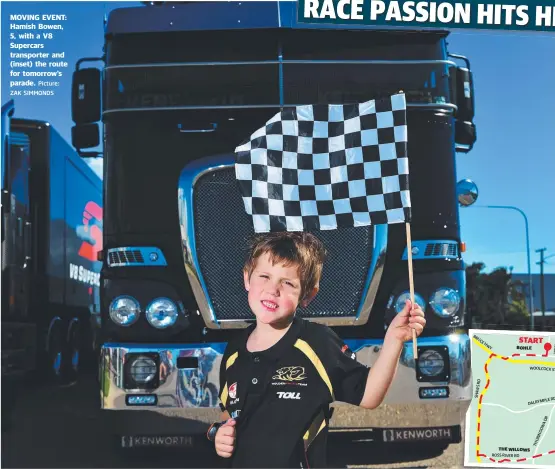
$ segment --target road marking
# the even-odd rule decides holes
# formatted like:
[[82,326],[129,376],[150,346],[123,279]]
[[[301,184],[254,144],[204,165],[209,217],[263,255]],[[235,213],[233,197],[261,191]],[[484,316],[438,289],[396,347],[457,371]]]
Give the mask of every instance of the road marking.
[[551,406],[554,404],[549,403],[545,403],[536,405],[532,407],[528,408],[524,410],[516,411],[502,405],[493,403],[483,403],[484,406],[493,406],[500,407],[510,412],[515,414],[528,412],[538,407],[543,406]]
[[542,436],[539,441],[536,449],[535,454],[536,454],[540,447],[541,443],[548,431],[551,421],[551,417],[555,409],[555,405],[553,405],[553,407],[549,415],[548,419],[548,423],[543,435]]
[[[514,460],[506,458],[499,460],[489,457],[485,454],[480,452],[480,429],[481,409],[482,405],[496,405],[503,407],[497,404],[483,404],[483,398],[488,389],[490,382],[490,378],[488,370],[488,366],[493,358],[498,358],[513,363],[536,364],[551,366],[555,367],[555,363],[545,362],[534,360],[516,360],[512,358],[496,354],[481,343],[473,336],[472,341],[485,351],[489,356],[485,363],[484,367],[486,378],[486,384],[479,397],[478,404],[476,440],[476,454],[477,460],[480,464],[482,457],[487,458],[491,461],[499,463],[508,462],[522,462],[531,459],[534,465],[536,459],[544,455],[555,454],[555,449],[526,458],[521,458]],[[534,354],[527,354],[524,356],[538,356],[551,358],[547,356],[551,348],[551,343],[544,344],[545,354],[540,355]],[[545,434],[544,434],[536,447],[536,453]],[[550,417],[555,409],[555,404],[551,410]],[[520,356],[520,354],[515,354],[512,356]]]

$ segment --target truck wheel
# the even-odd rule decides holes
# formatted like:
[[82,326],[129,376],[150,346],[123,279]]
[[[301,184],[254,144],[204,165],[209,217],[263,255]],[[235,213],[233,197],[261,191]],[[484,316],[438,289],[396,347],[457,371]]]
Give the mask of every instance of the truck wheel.
[[61,321],[58,321],[50,327],[47,339],[47,346],[45,370],[47,380],[55,384],[62,384],[64,375],[63,362],[63,356],[65,339],[61,325]]
[[67,384],[75,383],[78,378],[80,367],[81,355],[80,357],[81,347],[81,329],[79,321],[77,318],[73,318],[70,322],[68,329],[63,359],[63,363],[64,373]]

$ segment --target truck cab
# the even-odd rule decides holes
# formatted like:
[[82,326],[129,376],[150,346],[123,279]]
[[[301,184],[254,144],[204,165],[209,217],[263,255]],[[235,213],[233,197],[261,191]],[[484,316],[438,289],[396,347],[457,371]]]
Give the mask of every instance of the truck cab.
[[[383,441],[438,440],[450,442],[460,441],[460,424],[471,397],[468,319],[465,310],[465,279],[456,190],[455,154],[470,152],[476,140],[472,75],[468,58],[447,51],[448,30],[403,30],[370,26],[310,25],[297,22],[295,2],[162,3],[158,5],[113,10],[106,24],[102,69],[76,67],[73,87],[74,146],[82,152],[100,142],[100,120],[104,127],[103,150],[105,170],[103,261],[101,276],[102,345],[101,350],[102,408],[127,413],[139,409],[161,412],[168,408],[184,410],[187,417],[207,424],[218,418],[218,373],[225,345],[238,329],[248,326],[255,319],[249,310],[240,274],[244,259],[244,242],[253,232],[234,178],[234,147],[284,107],[305,104],[340,104],[365,101],[403,90],[407,97],[411,188],[415,298],[425,311],[428,326],[418,340],[419,356],[415,359],[410,342],[403,350],[399,371],[382,407],[349,419],[350,407],[337,404],[331,426],[373,429]],[[407,247],[404,226],[381,225],[317,233],[330,253],[318,298],[296,314],[308,320],[328,324],[344,339],[360,361],[371,366],[377,359],[388,325],[408,296]],[[384,416],[409,407],[415,418],[382,428]],[[433,428],[435,432],[397,432],[401,429]]]

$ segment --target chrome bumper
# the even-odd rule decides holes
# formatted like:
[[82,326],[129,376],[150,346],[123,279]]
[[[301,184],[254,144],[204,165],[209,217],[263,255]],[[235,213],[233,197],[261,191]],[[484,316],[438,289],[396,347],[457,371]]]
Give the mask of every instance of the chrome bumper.
[[[100,365],[101,387],[101,405],[103,409],[122,410],[147,410],[180,409],[187,410],[190,417],[210,421],[219,411],[218,401],[219,387],[219,370],[225,343],[195,344],[164,346],[145,346],[126,344],[106,344],[102,347]],[[335,410],[331,425],[337,427],[360,428],[383,427],[385,422],[396,420],[396,426],[424,427],[458,425],[462,422],[471,399],[472,386],[470,360],[470,344],[468,334],[453,334],[449,336],[418,338],[419,357],[427,347],[439,347],[449,358],[450,375],[448,380],[432,382],[418,381],[411,341],[406,343],[401,356],[397,374],[383,403],[378,409],[367,411],[342,403],[334,404]],[[155,353],[160,357],[159,386],[151,391],[125,388],[124,364],[128,353]],[[345,340],[360,362],[372,367],[378,357],[383,341],[379,340]],[[422,398],[419,393],[420,388],[448,388],[448,397],[434,398]],[[139,395],[156,395],[156,403],[152,405],[128,405],[128,396]],[[178,368],[179,358],[198,358],[198,368]]]

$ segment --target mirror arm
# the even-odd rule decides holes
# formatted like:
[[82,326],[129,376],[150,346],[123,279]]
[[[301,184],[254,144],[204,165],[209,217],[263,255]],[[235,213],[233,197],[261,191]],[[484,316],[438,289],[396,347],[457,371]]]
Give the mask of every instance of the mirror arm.
[[75,70],[75,71],[79,71],[80,67],[81,64],[85,62],[92,62],[101,61],[105,63],[106,59],[106,55],[105,54],[100,57],[87,57],[79,59],[76,63]]
[[84,152],[80,150],[77,150],[77,154],[78,153],[80,157],[85,158],[91,158],[102,157],[104,153],[100,152]]
[[469,59],[467,57],[457,54],[455,54],[449,53],[448,56],[454,58],[462,60],[466,63],[467,69],[470,71],[471,68]]

